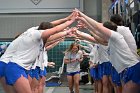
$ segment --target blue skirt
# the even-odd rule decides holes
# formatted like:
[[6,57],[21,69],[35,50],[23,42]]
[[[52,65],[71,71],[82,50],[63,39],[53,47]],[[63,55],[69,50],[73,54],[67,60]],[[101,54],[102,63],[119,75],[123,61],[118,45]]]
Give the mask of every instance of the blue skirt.
[[91,68],[90,70],[90,74],[92,78],[93,76],[93,79],[97,80],[101,80],[102,76],[102,69],[100,64],[98,64],[98,66],[94,68]]
[[47,71],[45,67],[44,70],[40,70],[40,77],[44,76],[45,78],[47,74]]
[[131,67],[127,68],[119,74],[121,74],[121,79],[122,79],[124,83],[126,83],[131,80],[135,83],[138,84],[140,84],[140,62],[135,65]]
[[11,85],[15,84],[15,83],[21,76],[21,75],[26,78],[27,78],[26,69],[25,69],[17,64],[12,62],[9,62],[6,67],[5,72],[6,83],[9,85]]
[[1,61],[0,62],[0,77],[4,77],[5,75],[5,69],[7,64],[5,62]]
[[120,75],[112,65],[111,75],[112,79],[112,81],[113,83],[118,86],[121,86],[121,82]]
[[32,69],[28,71],[28,74],[32,79],[35,78],[38,80],[39,80],[39,76],[40,68],[38,67],[34,68],[36,69]]
[[102,78],[103,76],[103,75],[107,75],[107,76],[111,75],[111,71],[112,65],[110,62],[104,62],[101,64],[102,70]]

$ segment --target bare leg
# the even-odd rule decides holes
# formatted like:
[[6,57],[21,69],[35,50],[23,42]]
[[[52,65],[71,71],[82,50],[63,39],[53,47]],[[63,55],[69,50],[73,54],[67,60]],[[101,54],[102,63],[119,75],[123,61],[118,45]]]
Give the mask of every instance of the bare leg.
[[35,78],[33,78],[31,83],[31,87],[32,93],[38,93],[38,90],[39,86],[38,88],[39,84],[39,81]]
[[[94,80],[94,83],[95,93],[98,93],[98,85],[97,82],[98,84],[97,80]],[[94,91],[92,92],[94,93]]]
[[111,93],[110,89],[110,85],[109,76],[105,75],[104,75],[102,79],[103,89],[103,93]]
[[99,80],[97,82],[98,90],[97,88],[98,92],[98,93],[102,93],[102,82],[103,81]]
[[75,93],[79,93],[79,86],[80,74],[75,74],[74,77],[74,83],[75,89]]
[[22,76],[16,81],[16,84],[15,82],[14,87],[17,92],[18,93],[32,93],[30,85],[28,79]]
[[122,86],[117,86],[117,93],[122,93]]
[[123,93],[140,93],[140,85],[137,84],[131,81],[130,81],[125,84],[124,85],[122,92]]
[[0,83],[1,83],[3,88],[5,92],[6,93],[16,93],[16,92],[13,86],[7,85],[5,81],[5,78],[3,77],[1,78],[0,79]]
[[70,92],[74,91],[73,90],[73,77],[72,76],[68,76],[67,74],[68,83]]
[[[114,92],[117,93],[117,88],[115,84],[113,83],[112,78],[113,77],[109,76],[110,86],[111,84],[110,91],[112,92],[114,88]],[[111,89],[111,87],[112,87],[112,88]]]
[[29,83],[31,86],[32,79],[29,74],[28,76]]
[[111,86],[112,86],[115,92],[116,93],[122,93],[122,85],[118,86],[114,83],[113,83],[111,75],[109,78]]
[[46,77],[43,76],[39,81],[39,86],[38,90],[39,88],[39,93],[43,93],[44,91],[44,89]]

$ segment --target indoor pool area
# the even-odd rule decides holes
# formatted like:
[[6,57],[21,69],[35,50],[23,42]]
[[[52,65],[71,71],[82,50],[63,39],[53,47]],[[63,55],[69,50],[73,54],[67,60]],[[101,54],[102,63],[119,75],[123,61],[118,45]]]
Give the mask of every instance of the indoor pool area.
[[140,0],[0,0],[0,69],[0,93],[140,93]]

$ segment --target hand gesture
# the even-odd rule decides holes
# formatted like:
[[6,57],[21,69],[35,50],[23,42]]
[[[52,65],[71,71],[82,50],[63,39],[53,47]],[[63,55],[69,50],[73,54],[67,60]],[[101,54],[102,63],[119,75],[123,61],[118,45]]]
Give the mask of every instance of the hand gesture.
[[89,62],[90,68],[95,68],[99,65],[90,61]]
[[77,59],[71,59],[70,62],[77,62]]
[[66,20],[70,20],[74,18],[72,17],[76,17],[76,12],[73,11],[70,15],[66,17]]
[[65,18],[68,20],[72,20],[74,22],[76,18],[77,14],[77,13],[73,11],[68,17]]
[[48,66],[54,68],[55,67],[55,63],[53,62],[48,62]]
[[79,29],[82,28],[87,28],[84,22],[85,20],[85,19],[81,17],[77,17],[82,20],[78,20],[77,23],[76,27]]

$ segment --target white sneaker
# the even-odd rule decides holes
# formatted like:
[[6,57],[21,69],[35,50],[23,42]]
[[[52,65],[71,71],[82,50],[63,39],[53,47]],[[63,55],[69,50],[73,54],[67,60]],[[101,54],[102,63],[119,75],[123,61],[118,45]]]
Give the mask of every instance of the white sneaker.
[[86,83],[86,85],[91,85],[91,82],[87,82],[89,83]]

